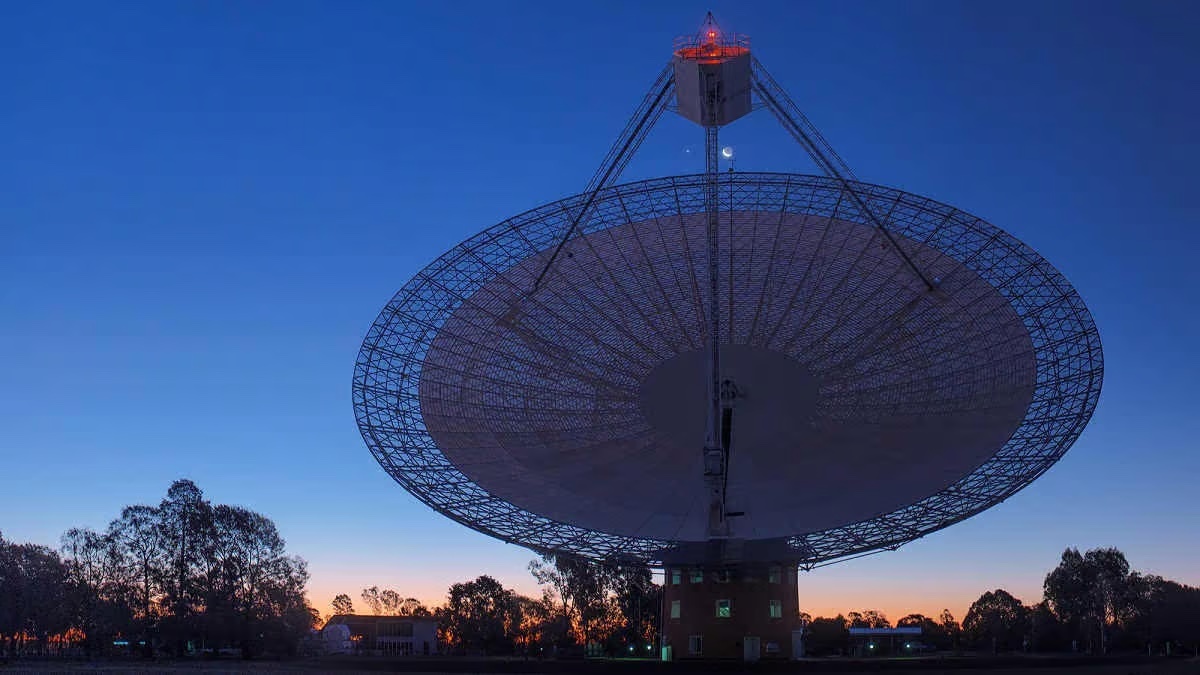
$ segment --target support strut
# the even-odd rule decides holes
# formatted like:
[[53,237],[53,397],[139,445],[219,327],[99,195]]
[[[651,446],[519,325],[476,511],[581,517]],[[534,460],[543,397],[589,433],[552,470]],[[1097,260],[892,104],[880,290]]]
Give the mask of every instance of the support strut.
[[591,211],[600,192],[615,183],[649,132],[661,117],[667,107],[674,84],[673,69],[669,63],[660,73],[652,86],[584,190],[583,201],[572,217],[571,221],[543,268],[536,278],[529,294],[536,293],[547,274],[558,259],[562,249]]
[[714,115],[721,97],[716,77],[708,76],[706,84],[707,109],[710,116],[705,127],[705,145],[706,167],[704,199],[706,216],[707,269],[709,290],[706,339],[708,351],[706,431],[704,451],[704,472],[705,484],[709,497],[708,536],[713,537],[729,536],[725,505],[727,471],[726,450],[723,445],[721,387],[719,272],[719,160],[718,126]]
[[873,211],[851,183],[858,181],[849,167],[757,59],[753,59],[753,75],[755,92],[789,134],[800,144],[826,176],[835,180],[858,209],[884,236],[906,264],[930,292],[936,290],[936,285],[915,263],[908,254],[898,243],[881,218]]

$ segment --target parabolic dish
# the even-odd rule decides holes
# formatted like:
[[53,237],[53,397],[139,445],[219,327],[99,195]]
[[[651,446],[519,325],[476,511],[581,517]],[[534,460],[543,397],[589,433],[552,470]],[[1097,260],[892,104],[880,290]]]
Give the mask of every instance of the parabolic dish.
[[[937,287],[931,292],[834,180],[806,175],[732,172],[721,176],[720,264],[722,375],[736,386],[727,498],[742,555],[812,564],[900,544],[958,521],[1005,499],[1048,469],[1074,442],[1094,411],[1102,381],[1102,354],[1096,327],[1083,301],[1062,275],[1028,246],[976,217],[921,196],[858,182],[852,187],[887,224],[899,247]],[[705,418],[705,176],[695,175],[641,181],[606,189],[534,293],[530,292],[583,197],[547,204],[485,230],[440,257],[403,286],[374,323],[358,356],[352,393],[360,431],[376,459],[407,490],[443,514],[487,534],[534,549],[653,564],[696,553],[705,547],[707,514],[702,469]]]

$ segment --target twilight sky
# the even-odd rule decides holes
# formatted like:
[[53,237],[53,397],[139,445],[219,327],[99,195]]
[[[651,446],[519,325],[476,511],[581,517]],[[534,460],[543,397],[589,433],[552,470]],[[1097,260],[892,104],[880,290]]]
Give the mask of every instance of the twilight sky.
[[[526,550],[479,535],[426,509],[391,481],[371,458],[356,430],[349,396],[352,367],[362,336],[381,307],[414,272],[458,241],[511,215],[581,190],[665,60],[674,35],[692,32],[710,7],[725,27],[751,35],[756,53],[862,178],[934,197],[991,221],[1034,247],[1074,283],[1096,316],[1105,348],[1107,381],[1094,421],[1065,459],[1023,492],[981,515],[892,552],[800,575],[801,608],[816,614],[876,607],[895,619],[910,611],[962,613],[981,592],[1002,586],[1029,603],[1040,598],[1041,579],[1065,547],[1118,546],[1136,568],[1198,585],[1198,344],[1200,133],[1200,5],[1182,2],[527,2],[288,2],[0,3],[0,426],[0,530],[7,539],[52,544],[71,526],[103,527],[126,503],[158,503],[173,478],[191,477],[213,501],[246,505],[270,516],[312,572],[311,599],[324,614],[331,596],[376,583],[439,604],[449,584],[486,573],[533,595]],[[722,131],[744,170],[814,171],[798,147],[763,112]],[[703,171],[701,130],[669,115],[652,134],[625,179]]]

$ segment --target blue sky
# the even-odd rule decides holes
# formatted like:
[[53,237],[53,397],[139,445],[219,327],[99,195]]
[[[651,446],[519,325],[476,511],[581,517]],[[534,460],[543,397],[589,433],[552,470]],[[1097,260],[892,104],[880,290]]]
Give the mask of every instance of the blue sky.
[[[1193,37],[1200,9],[1182,2],[829,2],[627,2],[556,3],[212,2],[10,3],[0,6],[0,130],[0,529],[8,539],[53,543],[71,525],[103,526],[126,503],[157,502],[173,478],[190,477],[215,501],[248,505],[274,518],[294,551],[311,561],[313,602],[380,583],[436,603],[450,583],[487,572],[529,593],[528,552],[478,535],[427,510],[393,483],[372,460],[355,428],[348,390],[359,341],[383,304],[420,267],[465,237],[522,210],[581,190],[668,55],[672,36],[692,31],[710,7],[725,26],[751,35],[756,53],[863,179],[929,195],[992,221],[1038,249],[1076,285],[1096,316],[1106,351],[1106,387],[1093,422],[1067,457],[1028,489],[984,514],[894,552],[801,575],[801,606],[809,610],[962,611],[981,592],[1000,585],[1031,602],[1064,546],[1119,546],[1136,567],[1197,584],[1197,481],[1198,271],[1200,49]],[[764,114],[725,129],[743,170],[813,171],[800,149]],[[627,179],[702,170],[700,131],[680,119],[664,118],[626,174]]]

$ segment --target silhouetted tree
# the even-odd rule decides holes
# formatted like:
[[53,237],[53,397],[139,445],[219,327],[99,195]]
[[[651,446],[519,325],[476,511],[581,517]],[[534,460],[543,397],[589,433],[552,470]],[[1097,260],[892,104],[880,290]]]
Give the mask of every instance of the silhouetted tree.
[[398,610],[399,615],[403,616],[424,617],[428,617],[432,615],[431,611],[422,603],[415,598],[410,597],[404,599],[400,604]]
[[951,638],[941,624],[931,618],[918,613],[907,615],[896,622],[896,627],[920,627],[922,631],[921,641],[938,649],[950,649],[953,645]]
[[578,630],[579,636],[585,644],[596,637],[596,628],[610,613],[611,607],[607,601],[612,570],[574,556],[558,555],[544,555],[541,560],[534,560],[529,563],[529,570],[539,584],[544,587],[544,597],[567,622],[571,626]]
[[382,614],[383,608],[383,603],[382,594],[380,590],[376,585],[368,588],[364,588],[361,593],[360,597],[370,610],[371,615],[378,615]]
[[16,656],[22,649],[25,636],[37,638],[40,648],[44,649],[48,636],[66,631],[71,626],[71,618],[67,609],[68,571],[56,552],[48,548],[31,544],[9,544],[0,537],[0,636],[7,638],[9,656]]
[[[374,615],[403,616],[415,616],[428,617],[432,615],[431,611],[415,598],[410,597],[406,598],[394,589],[382,589],[376,585],[363,589],[360,597]],[[345,595],[339,595],[333,600],[335,613],[342,614],[348,614],[353,613],[353,606],[349,597]]]
[[1022,603],[1002,588],[985,593],[971,605],[963,622],[962,627],[968,638],[976,647],[989,648],[994,651],[1003,650],[1017,650],[1023,648],[1027,625],[1026,609]]
[[554,640],[568,632],[569,628],[554,625],[554,620],[563,621],[561,617],[554,612],[550,602],[517,595],[516,599],[521,619],[514,637],[516,648],[524,654],[537,654],[556,644]]
[[847,619],[849,623],[849,627],[858,628],[888,628],[892,625],[884,614],[876,610],[867,610],[863,612],[851,612],[847,614]]
[[635,651],[640,654],[645,651],[644,646],[653,644],[662,597],[662,587],[654,583],[650,570],[645,567],[616,567],[609,576],[613,598],[621,624],[613,637],[617,642],[636,647]]
[[150,630],[156,623],[158,615],[157,602],[162,592],[162,581],[165,576],[162,532],[159,526],[159,513],[156,508],[144,505],[135,505],[122,508],[120,516],[109,524],[106,536],[112,543],[114,553],[120,566],[118,574],[124,582],[122,588],[126,596],[125,603],[132,607],[133,621],[126,631],[127,636],[144,643],[144,652],[152,653],[154,640]]
[[89,655],[105,649],[115,635],[128,630],[133,618],[132,608],[129,604],[128,579],[124,576],[121,558],[112,538],[87,529],[73,528],[62,537],[62,549],[68,574],[67,605],[74,626],[83,632],[85,653]]
[[539,614],[545,615],[541,623],[542,638],[548,644],[566,646],[580,642],[601,644],[610,653],[628,654],[631,646],[634,653],[645,654],[647,645],[653,643],[661,601],[661,587],[654,583],[650,571],[644,567],[597,564],[577,557],[548,555],[530,562],[528,569],[544,590]]
[[384,589],[379,594],[382,613],[388,615],[398,615],[401,613],[400,608],[404,598],[396,591],[392,589]]
[[335,614],[342,615],[347,615],[354,614],[354,608],[351,600],[349,596],[345,594],[337,594],[331,603],[331,606]]
[[1076,549],[1068,548],[1063,554],[1059,565],[1046,576],[1043,587],[1045,599],[1067,629],[1076,637],[1097,636],[1100,653],[1108,652],[1108,638],[1111,628],[1130,618],[1136,594],[1134,580],[1131,576],[1130,567],[1123,553],[1114,548],[1088,550],[1083,556]]
[[1065,647],[1063,626],[1045,600],[1027,609],[1029,620],[1030,643],[1031,649],[1038,651],[1052,651],[1059,650]]
[[42,547],[0,544],[0,635],[33,635],[40,638],[72,628],[81,630],[89,653],[111,644],[117,633],[150,649],[166,643],[178,654],[191,646],[240,646],[247,657],[261,653],[291,654],[316,619],[304,596],[308,577],[305,561],[286,554],[285,543],[270,518],[244,508],[210,504],[196,485],[183,480],[174,482],[159,507],[129,506],[101,533],[85,529],[72,529],[62,537],[62,556]]
[[949,643],[946,648],[953,649],[957,649],[961,638],[961,627],[951,612],[947,609],[943,609],[939,616],[939,624]]
[[1084,637],[1087,622],[1093,618],[1093,602],[1089,588],[1088,573],[1083,557],[1077,549],[1068,548],[1063,553],[1059,564],[1046,575],[1043,586],[1044,598],[1072,639],[1078,639]]
[[806,653],[815,656],[831,655],[844,653],[848,646],[848,631],[849,623],[846,618],[839,614],[835,618],[819,617],[813,618],[807,625],[805,636]]
[[281,626],[295,622],[301,607],[307,610],[302,593],[308,576],[303,561],[286,556],[284,542],[270,518],[241,507],[220,505],[212,508],[212,535],[200,577],[204,603],[207,628],[205,637],[239,645],[246,657],[265,651],[288,653],[291,628]]
[[1172,643],[1176,652],[1183,647],[1194,652],[1200,648],[1200,588],[1191,587],[1153,575],[1138,575],[1134,573],[1132,581],[1135,591],[1130,614],[1125,626],[1125,646],[1139,649],[1152,648],[1163,654],[1167,643]]
[[471,653],[494,654],[507,654],[512,652],[515,637],[521,625],[520,606],[515,594],[490,576],[482,575],[473,581],[453,584],[449,590],[448,601],[439,616],[445,636],[454,648]]
[[213,520],[211,503],[204,499],[202,491],[190,480],[176,480],[168,490],[167,495],[158,508],[158,525],[161,535],[160,568],[165,572],[162,577],[165,603],[169,610],[159,623],[164,638],[178,655],[186,651],[188,638],[196,633],[194,615],[202,606],[203,601],[197,583],[213,534]]

